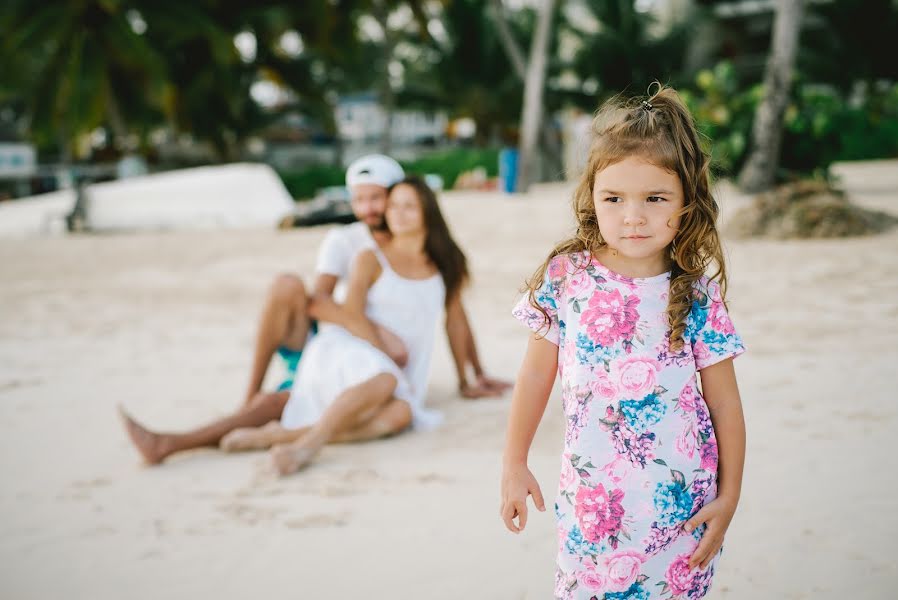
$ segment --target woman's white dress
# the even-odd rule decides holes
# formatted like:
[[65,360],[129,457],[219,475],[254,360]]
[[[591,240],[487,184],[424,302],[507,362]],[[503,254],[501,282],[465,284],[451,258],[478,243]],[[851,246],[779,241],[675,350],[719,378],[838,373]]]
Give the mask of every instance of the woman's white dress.
[[412,410],[414,427],[427,429],[436,426],[441,420],[439,413],[424,409],[424,401],[437,321],[445,304],[445,286],[440,273],[425,279],[408,279],[397,274],[378,248],[374,250],[383,271],[368,291],[365,311],[369,319],[395,333],[405,344],[409,357],[406,367],[401,369],[385,354],[367,341],[355,337],[343,328],[331,323],[320,324],[319,332],[308,341],[299,364],[289,400],[282,414],[281,423],[285,428],[294,429],[311,425],[317,421],[329,405],[344,391],[382,373],[392,373],[399,381],[393,396],[409,403]]

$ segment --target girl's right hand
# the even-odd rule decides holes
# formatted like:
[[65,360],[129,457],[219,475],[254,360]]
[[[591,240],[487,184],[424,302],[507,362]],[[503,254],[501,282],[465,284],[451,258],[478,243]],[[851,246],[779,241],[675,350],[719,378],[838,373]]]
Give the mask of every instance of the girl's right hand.
[[[541,512],[545,512],[545,503],[538,483],[526,464],[506,465],[503,470],[502,485],[502,501],[500,511],[500,515],[509,531],[518,533],[526,527],[528,509],[526,500],[528,495],[532,495],[534,504]],[[516,517],[519,523],[513,522]]]

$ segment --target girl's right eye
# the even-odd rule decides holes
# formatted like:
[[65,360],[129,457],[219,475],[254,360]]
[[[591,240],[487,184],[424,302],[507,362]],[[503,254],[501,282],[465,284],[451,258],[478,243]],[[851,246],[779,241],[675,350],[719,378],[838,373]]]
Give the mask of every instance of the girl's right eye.
[[617,203],[622,200],[621,199],[620,197],[613,196],[615,197],[606,197],[605,200],[606,202]]

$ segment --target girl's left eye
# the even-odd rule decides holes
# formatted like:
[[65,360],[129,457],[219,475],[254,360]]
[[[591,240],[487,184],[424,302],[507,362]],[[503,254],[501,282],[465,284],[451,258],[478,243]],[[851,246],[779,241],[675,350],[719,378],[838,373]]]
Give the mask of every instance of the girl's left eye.
[[651,196],[647,198],[647,202],[654,203],[663,202],[667,199],[662,197],[656,196]]

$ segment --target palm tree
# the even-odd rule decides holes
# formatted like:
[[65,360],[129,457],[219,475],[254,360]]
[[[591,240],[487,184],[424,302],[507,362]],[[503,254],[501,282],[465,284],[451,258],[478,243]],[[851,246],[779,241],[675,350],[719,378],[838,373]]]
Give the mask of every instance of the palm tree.
[[417,55],[405,61],[405,86],[398,96],[400,104],[429,108],[448,108],[453,118],[468,117],[476,124],[476,144],[498,145],[504,129],[516,127],[519,118],[523,86],[523,75],[517,76],[503,48],[491,18],[487,13],[486,0],[454,0],[446,5],[439,18],[446,35],[419,46]]
[[[124,3],[99,0],[83,0],[79,2],[45,3],[22,0],[7,0],[0,11],[0,30],[4,31],[0,61],[4,72],[16,75],[28,112],[28,119],[39,137],[55,137],[64,163],[71,158],[74,139],[103,125],[111,132],[113,145],[122,146],[128,133],[128,122],[158,113],[164,83],[164,60],[135,26],[135,7]],[[15,65],[22,60],[28,63],[24,67]]]
[[803,9],[802,0],[777,0],[771,49],[765,72],[764,85],[764,95],[756,110],[753,128],[753,147],[739,177],[739,185],[746,192],[760,192],[769,189],[775,184],[783,126],[783,116],[789,100],[797,51]]
[[654,34],[650,31],[654,20],[650,14],[638,11],[634,0],[584,0],[583,5],[598,23],[598,32],[584,32],[578,24],[566,19],[565,27],[569,31],[577,32],[581,44],[573,60],[574,69],[583,81],[594,80],[598,85],[597,91],[583,98],[589,103],[584,108],[595,109],[596,96],[608,96],[628,89],[642,93],[650,83],[656,79],[675,86],[683,74],[690,34],[695,25],[691,14],[687,13],[667,31]]
[[541,123],[544,111],[544,91],[552,20],[554,16],[556,0],[543,0],[539,9],[536,29],[531,44],[529,58],[527,65],[521,123],[521,134],[519,146],[519,162],[516,188],[517,192],[526,192],[534,178],[534,161],[536,157],[537,137],[541,128]]

